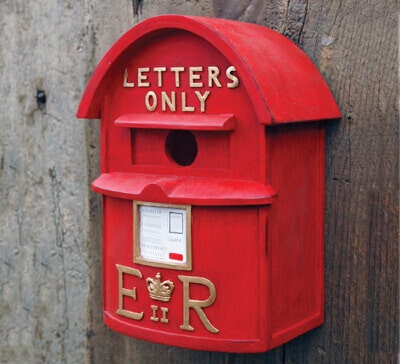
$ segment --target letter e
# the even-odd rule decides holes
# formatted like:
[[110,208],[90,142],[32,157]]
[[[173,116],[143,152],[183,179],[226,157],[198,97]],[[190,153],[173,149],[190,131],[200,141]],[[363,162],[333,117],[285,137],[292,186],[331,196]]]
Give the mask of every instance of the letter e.
[[123,274],[128,274],[139,278],[143,278],[141,272],[137,269],[124,266],[117,264],[116,263],[116,267],[118,271],[119,298],[118,310],[115,312],[119,315],[136,320],[141,320],[143,317],[143,312],[135,312],[124,309],[123,304],[123,297],[126,296],[130,297],[134,300],[136,300],[136,286],[132,289],[128,289],[123,287]]

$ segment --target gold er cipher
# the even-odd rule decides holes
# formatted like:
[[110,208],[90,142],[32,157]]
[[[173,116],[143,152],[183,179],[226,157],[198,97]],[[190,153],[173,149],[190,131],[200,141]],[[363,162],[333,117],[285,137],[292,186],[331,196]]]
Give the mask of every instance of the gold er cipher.
[[[220,331],[210,322],[203,309],[210,306],[215,302],[216,296],[216,290],[214,284],[209,280],[207,278],[190,276],[178,275],[178,279],[183,283],[183,322],[180,326],[180,330],[195,331],[194,327],[190,325],[190,309],[193,309],[206,329],[210,332],[215,334]],[[123,287],[123,275],[128,274],[136,277],[142,280],[143,276],[140,270],[122,265],[116,264],[118,272],[119,300],[117,312],[118,315],[139,321],[144,318],[144,311],[138,312],[130,311],[125,309],[123,303],[124,296],[130,297],[136,301],[136,287],[129,289]],[[190,298],[190,284],[200,284],[205,286],[209,289],[210,295],[206,300],[196,300]],[[162,317],[158,318],[158,306],[154,305],[151,305],[152,315],[150,318],[151,321],[167,324],[169,321],[167,316],[168,314],[168,308],[164,307],[160,307]],[[171,283],[171,281],[165,281]]]

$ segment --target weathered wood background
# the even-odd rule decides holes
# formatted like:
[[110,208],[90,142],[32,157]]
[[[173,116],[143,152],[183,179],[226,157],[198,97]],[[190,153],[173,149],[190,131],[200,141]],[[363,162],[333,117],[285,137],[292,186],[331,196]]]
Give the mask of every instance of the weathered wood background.
[[[396,363],[399,351],[398,308],[399,257],[398,253],[399,215],[399,122],[397,105],[398,59],[398,2],[394,0],[190,0],[125,0],[105,1],[0,0],[0,363],[7,363],[341,363]],[[243,355],[191,351],[138,341],[112,332],[103,325],[101,318],[101,243],[100,198],[89,191],[90,182],[98,175],[98,122],[77,120],[74,116],[80,97],[91,72],[106,50],[129,28],[147,17],[165,13],[177,13],[238,19],[271,27],[293,40],[311,57],[326,79],[344,115],[342,121],[331,123],[327,129],[326,254],[326,320],[323,326],[285,345],[265,354]],[[37,101],[37,90],[45,91],[46,103]]]

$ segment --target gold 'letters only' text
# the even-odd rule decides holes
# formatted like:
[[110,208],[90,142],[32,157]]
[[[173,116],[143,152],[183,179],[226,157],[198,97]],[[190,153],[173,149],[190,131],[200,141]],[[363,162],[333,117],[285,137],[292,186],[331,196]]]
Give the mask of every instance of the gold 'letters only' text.
[[[200,111],[198,112],[205,113],[207,102],[214,88],[224,88],[233,89],[239,86],[239,79],[236,73],[236,68],[232,65],[225,68],[225,77],[220,77],[221,71],[218,66],[209,66],[205,67],[201,66],[180,67],[139,67],[131,72],[126,67],[124,71],[122,84],[124,88],[151,88],[145,93],[144,100],[144,104],[147,110],[151,112],[158,111],[168,111],[175,112],[179,110],[190,113]],[[162,88],[172,84],[176,88],[171,90],[157,90],[157,88]],[[195,90],[193,96],[189,89],[203,88],[208,86],[209,90]],[[180,91],[181,87],[190,86],[186,91]]]

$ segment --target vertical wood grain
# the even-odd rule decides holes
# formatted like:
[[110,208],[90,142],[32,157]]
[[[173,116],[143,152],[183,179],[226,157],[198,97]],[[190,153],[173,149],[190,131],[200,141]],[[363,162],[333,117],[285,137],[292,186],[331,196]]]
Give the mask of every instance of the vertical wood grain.
[[[307,359],[317,362],[354,362],[389,363],[396,362],[398,350],[398,224],[398,110],[395,103],[396,87],[394,75],[397,61],[395,1],[362,3],[354,1],[330,2],[309,2],[308,20],[303,31],[302,47],[313,59],[322,72],[336,97],[344,116],[340,123],[332,123],[327,130],[327,173],[325,246],[326,276],[326,320]],[[292,362],[297,362],[296,355],[292,355]],[[289,343],[286,351],[292,350]]]

